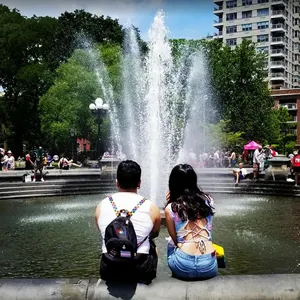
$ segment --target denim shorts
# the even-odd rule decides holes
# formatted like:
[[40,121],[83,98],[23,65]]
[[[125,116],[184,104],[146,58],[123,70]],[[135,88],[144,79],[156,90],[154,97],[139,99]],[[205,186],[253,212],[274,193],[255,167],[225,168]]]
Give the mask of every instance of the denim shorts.
[[177,247],[173,247],[169,245],[168,248],[168,264],[172,272],[172,276],[182,279],[190,280],[205,279],[211,278],[217,276],[218,270],[217,261],[215,252],[207,254],[199,255],[191,255],[184,252]]

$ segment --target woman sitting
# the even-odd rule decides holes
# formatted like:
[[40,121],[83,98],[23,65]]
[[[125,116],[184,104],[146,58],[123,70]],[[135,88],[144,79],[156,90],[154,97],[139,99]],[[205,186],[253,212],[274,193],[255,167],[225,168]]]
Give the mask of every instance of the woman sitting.
[[212,205],[213,201],[211,197],[200,190],[197,185],[197,175],[191,166],[187,164],[179,164],[172,169],[169,179],[169,191],[167,198],[168,203],[165,209],[166,222],[167,228],[171,238],[168,245],[168,264],[172,272],[172,276],[182,279],[205,279],[217,276],[218,269],[217,264],[216,253],[212,243],[212,217],[214,213]]
[[83,166],[81,164],[79,165],[73,162],[73,160],[69,160],[63,156],[62,156],[58,163],[58,167],[61,169],[65,170],[69,170],[72,166],[79,167]]

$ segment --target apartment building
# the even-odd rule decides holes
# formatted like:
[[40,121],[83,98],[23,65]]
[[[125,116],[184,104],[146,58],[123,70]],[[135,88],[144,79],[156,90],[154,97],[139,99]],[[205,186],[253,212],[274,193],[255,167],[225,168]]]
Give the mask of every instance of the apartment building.
[[287,89],[283,90],[272,90],[271,92],[271,96],[273,99],[275,108],[279,108],[281,106],[287,108],[289,113],[291,117],[291,120],[287,123],[290,123],[291,127],[290,132],[290,134],[292,130],[294,130],[297,138],[297,143],[300,147],[300,126],[299,122],[300,118],[300,89]]
[[238,45],[245,39],[252,41],[256,44],[257,50],[266,53],[268,57],[264,65],[268,71],[268,77],[270,88],[274,90],[281,89],[291,89],[300,87],[300,38],[300,0],[230,0],[224,1],[214,0],[215,7],[214,13],[217,18],[213,26],[218,30],[214,37],[222,40],[232,47]]

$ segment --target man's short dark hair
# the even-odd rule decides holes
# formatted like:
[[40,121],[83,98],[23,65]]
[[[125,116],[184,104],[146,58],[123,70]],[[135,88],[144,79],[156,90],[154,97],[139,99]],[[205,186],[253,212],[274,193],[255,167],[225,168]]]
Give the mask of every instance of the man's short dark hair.
[[120,188],[125,189],[136,189],[138,186],[141,179],[141,169],[139,165],[139,164],[134,161],[130,160],[126,160],[121,162],[118,166],[117,173],[117,178]]

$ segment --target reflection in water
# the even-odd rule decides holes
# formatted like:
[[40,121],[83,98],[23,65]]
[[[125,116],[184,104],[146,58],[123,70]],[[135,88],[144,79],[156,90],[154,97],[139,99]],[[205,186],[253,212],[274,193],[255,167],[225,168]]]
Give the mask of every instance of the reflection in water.
[[[98,271],[100,248],[100,236],[94,224],[94,209],[104,195],[83,196],[31,199],[20,201],[0,201],[0,277],[25,277],[29,278],[52,277],[98,277]],[[215,199],[216,213],[214,221],[213,236],[215,242],[224,246],[228,268],[219,272],[223,274],[251,274],[274,273],[300,273],[300,239],[299,228],[300,208],[298,198],[281,198],[265,196],[225,195],[216,194]],[[165,278],[170,275],[166,260],[166,230],[163,226],[160,236],[157,240],[159,251],[159,265],[158,278]]]

